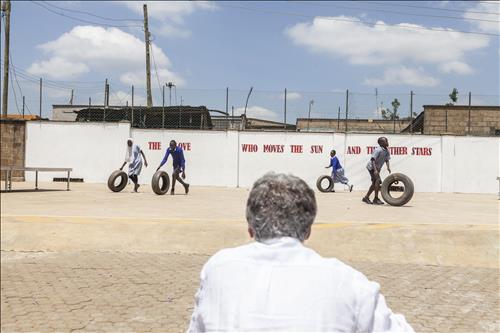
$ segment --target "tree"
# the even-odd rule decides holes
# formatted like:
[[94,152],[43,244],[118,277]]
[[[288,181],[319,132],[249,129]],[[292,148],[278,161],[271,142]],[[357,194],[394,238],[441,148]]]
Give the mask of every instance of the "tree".
[[398,110],[399,106],[400,108],[400,103],[396,97],[391,103],[393,110],[391,111],[390,109],[386,108],[381,108],[381,112],[382,118],[386,120],[390,120],[399,119]]
[[458,92],[457,88],[453,88],[452,92],[449,95],[449,97],[451,101],[451,103],[447,103],[446,105],[454,105],[454,103],[456,103],[458,99]]

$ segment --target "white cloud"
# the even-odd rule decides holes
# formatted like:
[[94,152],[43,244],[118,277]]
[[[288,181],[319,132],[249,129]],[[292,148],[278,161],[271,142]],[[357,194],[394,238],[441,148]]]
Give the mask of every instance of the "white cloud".
[[287,100],[297,100],[302,98],[302,95],[300,93],[296,92],[287,92]]
[[[329,18],[316,18],[310,23],[299,23],[285,30],[285,34],[296,44],[305,47],[313,52],[325,54],[338,58],[344,58],[352,64],[365,65],[401,65],[408,62],[417,65],[426,64],[441,65],[453,62],[460,62],[465,64],[464,58],[468,52],[487,47],[490,39],[486,36],[480,36],[461,33],[448,28],[447,32],[418,29],[424,27],[419,25],[403,23],[393,26],[386,24],[380,20],[376,26],[368,26],[360,23],[359,19],[355,17],[338,16]],[[330,19],[338,19],[342,21],[334,21]]]
[[82,74],[89,72],[89,69],[87,65],[81,62],[73,62],[70,60],[56,56],[45,61],[41,61],[33,63],[28,69],[28,72],[34,75],[40,76],[49,73],[51,78],[62,79],[75,78]]
[[[478,29],[484,32],[500,34],[500,24],[498,21],[498,15],[500,15],[500,2],[490,2],[486,3],[482,2],[478,2],[475,6],[467,10],[463,16],[465,19],[469,19],[469,22]],[[484,12],[482,13],[474,13],[476,12]],[[485,14],[487,13],[493,13],[491,14]]]
[[471,67],[467,64],[463,62],[459,61],[453,61],[448,63],[444,63],[439,66],[440,71],[444,73],[448,73],[467,74],[471,74],[474,72]]
[[[259,106],[249,106],[251,107],[247,107],[247,111],[246,116],[252,118],[256,118],[268,120],[277,120],[279,115],[275,112],[266,108]],[[235,109],[235,115],[239,115],[244,114],[245,107],[239,107]]]
[[[129,105],[131,105],[131,101],[132,99],[130,94],[126,92],[120,90],[116,92],[111,92],[109,97],[110,103],[110,105],[126,105],[128,100]],[[144,96],[134,93],[134,104],[135,106],[139,106],[146,105],[147,104],[145,96]]]
[[399,85],[408,85],[422,87],[431,87],[435,86],[439,84],[439,80],[430,76],[421,68],[415,69],[409,68],[402,66],[396,67],[385,70],[383,78],[379,79],[365,79],[364,83],[368,85],[376,86]]
[[[57,39],[38,46],[50,59],[34,62],[28,70],[31,74],[40,75],[56,79],[69,79],[90,71],[101,73],[107,76],[111,73],[119,73],[122,83],[139,85],[145,85],[145,75],[139,76],[139,72],[144,73],[145,62],[144,42],[134,36],[117,28],[107,28],[92,26],[78,26],[63,34]],[[153,44],[152,49],[159,74],[164,79],[174,80],[180,86],[184,83],[183,79],[172,71],[170,61],[162,49]]]
[[170,37],[187,38],[191,36],[191,32],[188,30],[176,27],[176,26],[168,24],[163,24],[160,28],[156,30],[158,34],[163,36]]
[[185,38],[190,36],[191,32],[184,27],[185,19],[188,16],[199,10],[214,10],[216,7],[215,3],[206,1],[124,1],[119,3],[125,4],[127,8],[142,16],[143,14],[143,4],[147,4],[148,8],[148,16],[154,20],[161,22],[161,26],[157,29],[152,29],[159,34],[164,36]]

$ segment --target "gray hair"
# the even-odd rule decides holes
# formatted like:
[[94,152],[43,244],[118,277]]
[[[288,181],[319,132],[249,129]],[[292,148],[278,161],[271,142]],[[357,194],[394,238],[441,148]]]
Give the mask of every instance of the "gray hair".
[[278,174],[270,172],[266,174],[255,182],[250,192],[247,203],[246,214],[246,218],[250,226],[255,232],[255,237],[256,241],[279,237],[293,237],[302,241],[306,239],[309,229],[313,222],[317,211],[317,206],[314,191],[301,179],[292,175]]

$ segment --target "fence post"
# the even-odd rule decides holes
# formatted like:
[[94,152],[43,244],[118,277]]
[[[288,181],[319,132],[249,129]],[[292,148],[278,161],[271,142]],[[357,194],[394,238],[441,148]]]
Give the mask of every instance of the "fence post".
[[445,133],[446,133],[448,132],[447,128],[448,114],[448,109],[445,109]]
[[134,87],[132,84],[131,91],[131,127],[133,127],[134,121]]
[[234,129],[234,106],[232,106],[231,122],[231,129]]
[[411,91],[410,94],[410,134],[412,134],[413,130],[413,91]]
[[284,126],[285,132],[287,129],[286,119],[287,115],[287,90],[285,87],[284,94]]
[[396,114],[394,111],[393,118],[393,132],[395,135],[396,131]]
[[340,109],[340,105],[338,108],[338,112],[337,127],[337,131],[340,131],[340,114],[341,110]]
[[348,113],[349,97],[349,91],[347,88],[346,93],[346,108],[345,125],[345,131],[347,134],[348,128]]
[[226,119],[226,130],[228,129],[229,125],[228,119],[229,115],[228,110],[229,112],[228,107],[228,99],[229,89],[230,88],[226,87],[226,98],[225,103]]
[[468,105],[468,135],[472,134],[471,133],[471,92],[469,92]]
[[23,96],[22,99],[23,100],[22,107],[22,116],[24,120],[25,117],[25,96]]
[[40,122],[42,119],[42,78],[40,78],[39,85],[39,112]]
[[162,85],[162,129],[164,129],[165,113],[165,85]]
[[107,101],[108,85],[108,79],[105,79],[104,93],[103,110],[103,122],[105,122],[105,117]]

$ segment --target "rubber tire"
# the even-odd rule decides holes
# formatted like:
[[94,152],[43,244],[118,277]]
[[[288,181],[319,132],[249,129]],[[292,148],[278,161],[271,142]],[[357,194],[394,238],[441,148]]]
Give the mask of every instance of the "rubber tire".
[[[111,191],[115,192],[119,192],[123,190],[127,185],[128,181],[128,178],[127,173],[121,170],[117,170],[112,173],[108,179],[108,187]],[[119,185],[115,186],[115,182],[117,178],[121,178]]]
[[[325,175],[319,177],[316,183],[316,185],[319,191],[324,193],[329,192],[333,189],[334,183],[332,177],[327,175]],[[327,188],[322,188],[321,185],[324,179],[328,179],[329,180],[329,184]]]
[[[384,201],[390,205],[395,206],[402,206],[409,202],[413,196],[414,192],[414,185],[411,179],[407,176],[403,174],[399,173],[394,173],[386,177],[382,183],[380,191]],[[399,197],[395,198],[390,195],[389,189],[390,185],[397,181],[402,182],[404,186],[404,190],[403,194]]]
[[[165,171],[159,170],[153,175],[151,183],[152,188],[154,193],[158,195],[163,195],[167,193],[170,187],[170,180],[169,176]],[[163,183],[161,187],[160,186],[160,180],[163,180]]]

